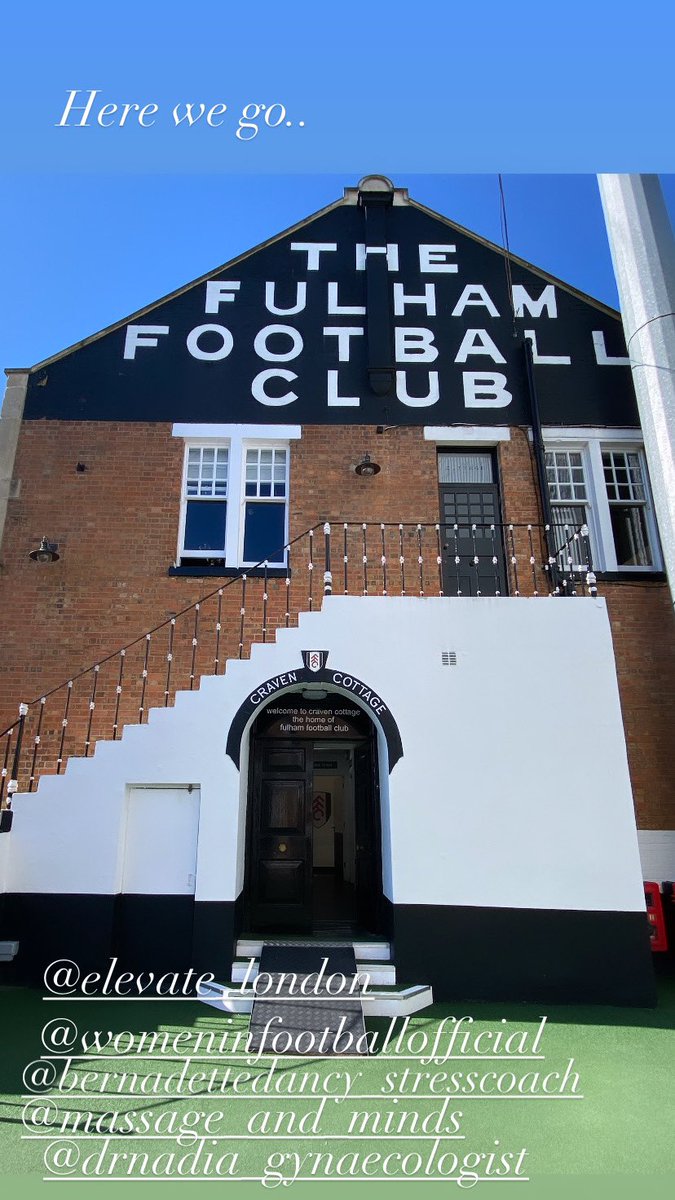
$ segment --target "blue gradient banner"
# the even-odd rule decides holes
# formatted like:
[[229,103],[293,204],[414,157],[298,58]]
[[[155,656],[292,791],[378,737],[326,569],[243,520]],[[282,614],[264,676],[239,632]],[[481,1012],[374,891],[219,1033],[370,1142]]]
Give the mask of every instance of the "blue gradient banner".
[[672,55],[675,9],[664,0],[648,0],[639,7],[571,0],[564,5],[518,0],[508,6],[494,0],[468,5],[431,0],[404,6],[346,0],[322,7],[300,0],[280,5],[264,0],[252,7],[207,0],[199,6],[118,3],[100,8],[74,0],[57,6],[33,2],[4,17],[1,123],[6,167],[55,171],[364,172],[613,171],[675,169],[675,145],[672,135]]

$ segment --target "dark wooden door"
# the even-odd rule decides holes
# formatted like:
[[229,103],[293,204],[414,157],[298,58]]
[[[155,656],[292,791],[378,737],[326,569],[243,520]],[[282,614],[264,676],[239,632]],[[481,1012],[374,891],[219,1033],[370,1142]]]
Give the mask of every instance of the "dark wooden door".
[[364,930],[376,932],[379,928],[382,891],[379,808],[379,791],[371,740],[354,749],[354,796],[356,857],[355,862],[356,912],[358,925]]
[[443,579],[445,596],[460,595],[465,596],[506,594],[506,575],[497,483],[474,484],[440,484]]
[[311,802],[312,798],[313,752],[311,743],[258,739],[253,742],[252,807],[249,847],[249,914],[253,927],[308,929],[311,925],[312,831]]

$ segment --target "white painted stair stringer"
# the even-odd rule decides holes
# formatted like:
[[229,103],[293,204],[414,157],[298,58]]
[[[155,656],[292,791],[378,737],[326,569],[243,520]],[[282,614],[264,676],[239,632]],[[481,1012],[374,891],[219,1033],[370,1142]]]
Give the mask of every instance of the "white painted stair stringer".
[[[376,599],[352,600],[340,597],[330,599],[322,610],[301,615],[298,626],[276,630],[274,640],[253,646],[250,659],[228,659],[223,675],[203,675],[194,691],[179,690],[171,707],[151,707],[145,725],[125,725],[118,741],[98,740],[90,757],[69,756],[63,774],[42,776],[35,792],[15,795],[14,820],[8,843],[5,883],[7,891],[92,894],[113,894],[123,889],[125,842],[132,788],[199,789],[199,823],[196,867],[191,884],[196,900],[234,901],[243,888],[243,783],[238,769],[227,754],[227,733],[240,706],[265,680],[301,670],[303,649],[328,649],[337,664],[347,665],[356,627],[364,617],[363,639],[371,645],[377,638],[381,606]],[[166,878],[165,894],[185,893],[187,883]],[[168,847],[172,832],[168,826],[157,833]],[[148,842],[147,854],[156,858],[158,850],[154,840]]]
[[[110,756],[118,758],[124,747],[137,740],[141,743],[149,742],[148,729],[161,729],[162,739],[169,735],[175,712],[183,714],[214,684],[221,688],[223,680],[229,679],[233,683],[239,683],[239,677],[244,681],[254,668],[256,678],[247,681],[248,687],[237,703],[237,708],[251,687],[259,683],[266,657],[275,649],[288,647],[291,654],[299,632],[299,626],[277,628],[274,632],[274,641],[251,644],[249,659],[230,658],[226,660],[225,671],[217,676],[208,674],[202,675],[194,689],[178,689],[170,705],[151,707],[148,711],[148,720],[142,724],[135,723],[125,724],[119,737],[115,740],[103,738],[96,741],[92,754],[87,757],[75,754],[68,756],[64,770],[59,776],[45,775],[40,777],[33,796],[39,794],[41,789],[60,793],[63,779],[83,774],[85,778],[91,775],[94,763],[106,760],[106,770],[110,764]],[[313,624],[321,624],[321,611],[300,614],[302,621],[302,636],[309,632]],[[275,675],[275,668],[270,666],[269,675]],[[301,664],[295,661],[292,665],[298,668]]]
[[[302,678],[302,650],[328,650],[328,674],[338,671],[336,689],[356,702],[361,679],[369,695],[387,705],[390,737],[397,729],[406,753],[387,765],[386,725],[377,717],[382,821],[383,892],[395,905],[466,906],[588,912],[644,912],[644,896],[614,654],[606,606],[599,598],[562,606],[529,598],[332,597],[264,645],[255,645],[252,659],[230,662],[223,676],[205,676],[194,692],[180,692],[172,709],[151,712],[147,725],[126,728],[119,743],[100,742],[91,760],[71,759],[62,777],[44,777],[36,793],[15,797],[13,829],[4,837],[11,850],[6,888],[17,892],[107,894],[123,891],[130,849],[140,867],[134,879],[143,886],[143,861],[161,873],[161,894],[188,894],[187,877],[196,900],[232,903],[241,893],[244,882],[247,737],[243,739],[241,771],[227,755],[227,735],[239,707],[255,695],[259,706],[285,692],[262,690],[264,682],[295,671]],[[587,786],[559,803],[556,792],[542,810],[541,782],[549,765],[551,720],[559,740],[573,739],[577,770]],[[195,812],[195,866],[182,868],[182,885],[163,862],[172,852],[185,811],[178,793],[191,787]],[[540,704],[552,645],[567,648],[557,674],[553,706]],[[147,788],[167,789],[165,817],[148,819],[138,840],[136,816],[161,801],[144,795]],[[454,758],[451,785],[448,780],[448,730],[461,730],[462,753]],[[513,748],[522,744],[523,729],[527,730],[528,772]],[[442,662],[447,649],[457,652],[452,670]],[[579,741],[578,729],[592,728],[594,736]],[[429,828],[434,829],[434,854],[429,853]],[[481,722],[466,716],[481,711]]]

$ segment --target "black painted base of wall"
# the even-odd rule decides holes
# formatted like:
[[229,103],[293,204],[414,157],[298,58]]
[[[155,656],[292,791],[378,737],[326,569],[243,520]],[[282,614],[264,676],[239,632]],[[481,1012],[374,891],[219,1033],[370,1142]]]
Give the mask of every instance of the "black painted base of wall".
[[[392,904],[386,900],[383,919],[392,941],[399,984],[432,984],[436,1001],[496,1000],[653,1006],[657,1000],[646,916],[640,913],[506,909]],[[111,958],[117,958],[116,970],[167,972],[211,972],[220,982],[229,982],[235,942],[242,925],[242,897],[233,902],[194,902],[190,896],[80,895],[11,894],[2,899],[0,937],[21,942],[16,960],[2,968],[4,981],[41,985],[46,965],[64,957],[77,963],[83,972],[107,972]]]
[[3,969],[2,978],[8,982],[41,986],[46,966],[59,959],[70,959],[80,967],[83,974],[96,971],[106,973],[112,958],[117,958],[116,971],[184,972],[191,967],[200,974],[210,972],[220,981],[229,981],[238,921],[239,902],[195,902],[191,896],[34,894],[16,893],[3,896],[0,921],[0,937],[19,941],[19,951],[14,961]]
[[431,983],[436,1001],[491,1000],[624,1005],[651,1007],[656,1003],[655,981],[645,913],[543,910],[456,906],[390,905],[390,916],[398,983],[405,984]]

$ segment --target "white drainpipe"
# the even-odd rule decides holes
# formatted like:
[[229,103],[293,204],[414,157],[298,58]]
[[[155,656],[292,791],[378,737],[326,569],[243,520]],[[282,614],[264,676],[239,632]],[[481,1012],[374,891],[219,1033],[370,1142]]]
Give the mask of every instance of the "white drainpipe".
[[672,598],[675,604],[675,240],[657,175],[602,174],[598,178],[620,301],[626,342],[630,358],[664,559]]

